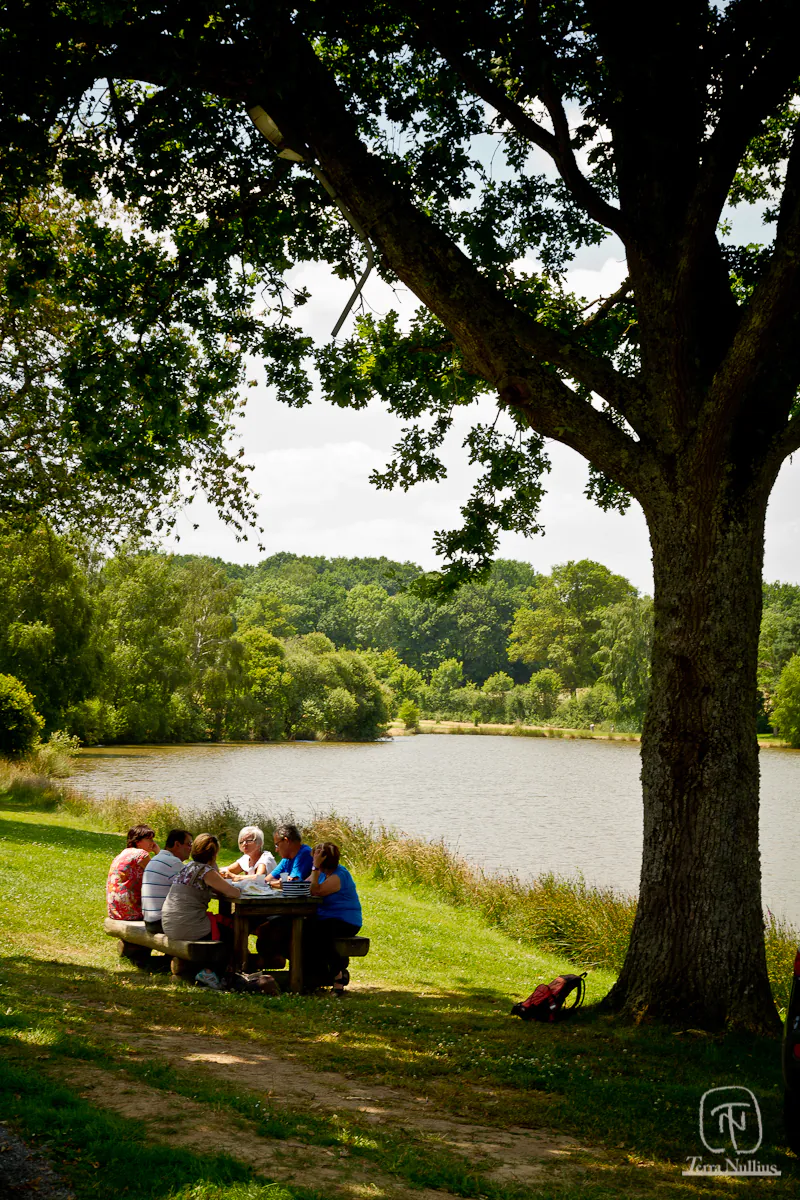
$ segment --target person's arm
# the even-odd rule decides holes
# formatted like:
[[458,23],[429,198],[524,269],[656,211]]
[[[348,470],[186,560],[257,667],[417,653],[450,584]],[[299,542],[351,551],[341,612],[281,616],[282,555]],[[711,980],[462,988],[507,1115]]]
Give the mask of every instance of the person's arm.
[[285,856],[268,875],[268,880],[271,887],[279,890],[281,886],[280,876],[282,872],[286,870],[287,860]]
[[224,879],[235,877],[242,874],[243,870],[238,860],[227,867],[220,868],[218,872]]
[[341,887],[341,880],[337,872],[330,873],[321,883],[319,877],[322,870],[321,866],[322,852],[313,853],[313,863],[311,873],[309,877],[310,887],[310,895],[318,897],[324,897],[338,892]]
[[258,863],[255,870],[256,875],[265,875],[269,872],[271,874],[277,865],[274,858],[270,853],[265,851]]
[[322,883],[319,882],[319,877],[320,871],[315,868],[312,872],[310,878],[310,896],[323,897],[333,894],[341,889],[341,881],[337,874],[328,875]]
[[241,893],[239,889],[226,881],[216,869],[207,871],[202,881],[220,895],[228,899],[236,900],[241,897]]

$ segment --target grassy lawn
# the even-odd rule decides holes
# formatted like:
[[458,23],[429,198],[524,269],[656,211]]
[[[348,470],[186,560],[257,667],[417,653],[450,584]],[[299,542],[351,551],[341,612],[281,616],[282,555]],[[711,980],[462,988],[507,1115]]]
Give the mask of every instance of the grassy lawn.
[[[273,999],[203,991],[164,975],[139,972],[117,959],[116,944],[102,933],[105,875],[121,838],[93,827],[87,818],[23,807],[7,798],[0,812],[0,893],[4,917],[4,955],[0,972],[1,1120],[9,1122],[55,1161],[79,1199],[111,1195],[196,1200],[309,1197],[338,1192],[378,1197],[435,1188],[452,1195],[510,1200],[532,1197],[692,1196],[744,1188],[752,1195],[796,1196],[798,1165],[782,1144],[779,1043],[739,1034],[712,1036],[650,1024],[635,1027],[614,1022],[594,1007],[613,980],[609,972],[591,972],[586,1007],[556,1027],[523,1023],[509,1016],[510,1004],[572,964],[520,944],[469,909],[452,907],[429,892],[362,875],[358,880],[372,953],[352,963],[353,989],[342,1002],[327,994]],[[167,1064],[154,1049],[153,1037],[164,1031],[193,1044],[203,1038],[270,1053],[309,1073],[324,1094],[327,1071],[347,1076],[355,1087],[394,1087],[410,1106],[501,1132],[534,1130],[575,1138],[582,1147],[564,1168],[555,1157],[526,1185],[499,1179],[488,1158],[460,1155],[430,1127],[377,1123],[361,1110],[284,1101],[264,1086],[257,1098],[247,1071],[220,1073],[186,1055]],[[705,1090],[728,1084],[747,1085],[759,1099],[765,1134],[757,1159],[784,1172],[775,1181],[682,1178],[688,1156],[705,1154],[698,1132],[698,1105]],[[175,1153],[167,1121],[155,1133],[138,1119],[138,1089],[183,1113],[206,1112],[219,1136]],[[322,1182],[314,1164],[342,1159],[356,1173],[348,1186]],[[124,1096],[114,1112],[83,1094],[82,1076]],[[286,1162],[308,1163],[287,1182]],[[252,1157],[237,1150],[243,1141],[254,1148]]]

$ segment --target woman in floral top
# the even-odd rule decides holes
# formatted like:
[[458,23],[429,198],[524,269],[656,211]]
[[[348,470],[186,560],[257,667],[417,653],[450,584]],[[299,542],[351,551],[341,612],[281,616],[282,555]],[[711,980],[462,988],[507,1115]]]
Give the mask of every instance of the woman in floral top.
[[151,854],[158,853],[159,848],[151,828],[144,824],[128,830],[127,846],[112,862],[107,881],[107,894],[108,916],[114,919],[136,921],[143,919],[141,899],[142,878]]

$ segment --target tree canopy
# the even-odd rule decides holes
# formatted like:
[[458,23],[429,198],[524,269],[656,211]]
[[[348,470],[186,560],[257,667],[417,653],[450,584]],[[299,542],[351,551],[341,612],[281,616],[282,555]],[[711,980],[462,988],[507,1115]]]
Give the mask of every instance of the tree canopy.
[[[608,1003],[632,1013],[659,1012],[706,1023],[775,1024],[764,960],[758,848],[758,772],[754,711],[765,511],[770,489],[785,457],[800,446],[800,139],[797,108],[800,8],[791,0],[679,0],[650,6],[641,51],[631,52],[630,31],[641,27],[642,9],[630,0],[494,0],[480,7],[451,0],[258,5],[252,0],[109,0],[33,5],[11,0],[0,20],[0,130],[4,232],[13,245],[16,296],[54,278],[56,254],[23,209],[31,191],[60,189],[89,204],[108,196],[134,215],[131,238],[97,225],[84,290],[113,323],[93,323],[69,382],[90,413],[108,411],[139,366],[136,347],[151,361],[159,413],[197,353],[197,396],[221,396],[249,350],[263,358],[267,380],[290,405],[307,403],[314,369],[333,404],[362,407],[376,395],[407,423],[391,463],[374,477],[379,487],[441,478],[440,448],[458,410],[483,391],[497,396],[497,420],[473,424],[465,448],[480,474],[459,528],[435,534],[450,584],[488,566],[500,529],[535,530],[550,437],[572,446],[590,462],[590,493],[605,507],[641,503],[650,528],[655,580],[652,682],[643,739],[644,851],[639,905],[626,965]],[[312,347],[292,318],[307,296],[292,286],[291,265],[321,258],[340,276],[358,275],[367,247],[384,279],[407,287],[422,304],[407,324],[394,313],[362,316],[348,337]],[[611,235],[622,241],[630,276],[617,292],[590,306],[564,289],[563,272],[578,251]],[[737,246],[725,232],[725,205],[758,203],[765,220],[762,243]],[[139,389],[133,409],[146,408],[150,389]]]

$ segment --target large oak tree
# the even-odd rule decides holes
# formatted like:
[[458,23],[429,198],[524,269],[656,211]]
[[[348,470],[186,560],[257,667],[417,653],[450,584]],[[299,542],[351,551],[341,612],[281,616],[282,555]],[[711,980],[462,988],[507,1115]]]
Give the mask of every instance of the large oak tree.
[[[500,528],[534,529],[547,438],[563,441],[590,461],[592,494],[606,506],[637,498],[649,523],[656,583],[652,689],[643,736],[644,850],[639,905],[628,957],[609,1002],[625,1011],[770,1028],[776,1024],[764,959],[758,833],[758,766],[754,706],[765,510],[783,459],[800,447],[798,301],[800,297],[800,141],[795,101],[800,70],[800,7],[791,0],[657,0],[645,8],[628,0],[490,0],[482,5],[410,0],[310,0],[269,6],[250,0],[69,0],[31,5],[11,2],[3,19],[1,114],[6,212],[33,186],[54,181],[81,197],[107,193],[133,209],[162,252],[163,279],[193,287],[197,305],[236,287],[267,298],[259,349],[283,398],[298,405],[309,397],[309,355],[332,402],[360,406],[377,393],[410,422],[381,485],[441,475],[437,452],[457,407],[484,390],[496,395],[499,421],[472,429],[468,452],[485,469],[458,530],[437,535],[454,582],[488,561]],[[361,319],[353,336],[314,350],[292,325],[293,306],[304,299],[283,282],[290,264],[317,257],[352,275],[368,243],[385,278],[403,283],[423,305],[408,329],[395,317]],[[589,312],[562,288],[563,270],[580,246],[601,241],[612,232],[624,245],[630,277],[622,288]],[[733,247],[720,223],[729,200],[758,200],[766,215],[763,247]],[[24,239],[24,215],[17,223],[22,275],[42,258]]]

